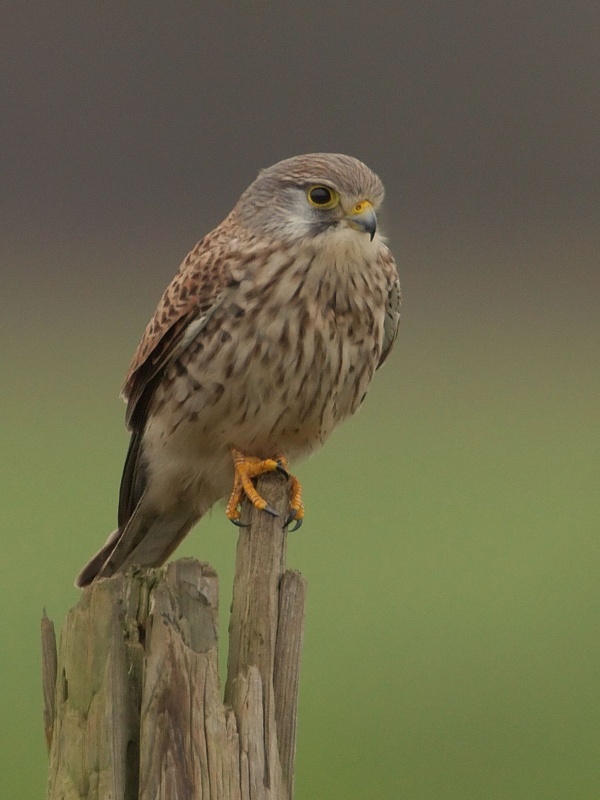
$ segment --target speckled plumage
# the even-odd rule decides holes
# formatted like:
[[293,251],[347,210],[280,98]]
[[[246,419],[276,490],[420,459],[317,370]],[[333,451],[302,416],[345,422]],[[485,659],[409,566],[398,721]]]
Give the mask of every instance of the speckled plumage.
[[[378,367],[384,362],[395,340],[399,320],[400,288],[393,256],[378,233],[372,239],[353,222],[351,207],[366,200],[376,210],[384,197],[381,182],[363,163],[344,155],[316,154],[291,158],[260,173],[225,220],[194,247],[165,292],[135,354],[123,390],[132,437],[122,479],[117,530],[79,575],[77,585],[86,585],[98,575],[109,575],[132,564],[156,565],[164,562],[197,520],[230,491],[234,479],[230,448],[265,459],[281,454],[293,461],[321,446],[339,423],[356,412]],[[310,207],[306,192],[313,183],[330,187],[339,193],[340,205],[330,211]]]

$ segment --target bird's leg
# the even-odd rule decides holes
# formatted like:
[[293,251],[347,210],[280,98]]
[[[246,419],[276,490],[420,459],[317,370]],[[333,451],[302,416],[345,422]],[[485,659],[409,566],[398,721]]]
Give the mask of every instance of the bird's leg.
[[279,516],[278,512],[269,505],[258,493],[252,483],[252,479],[266,473],[278,471],[286,475],[290,480],[290,512],[284,524],[289,524],[292,520],[296,520],[296,525],[293,530],[297,529],[301,523],[304,516],[304,509],[301,498],[302,494],[302,488],[298,480],[287,472],[287,460],[283,455],[273,459],[263,459],[245,455],[235,448],[231,448],[234,465],[234,485],[226,509],[226,515],[235,524],[240,525],[239,520],[241,513],[241,504],[245,496],[257,508],[275,516]]

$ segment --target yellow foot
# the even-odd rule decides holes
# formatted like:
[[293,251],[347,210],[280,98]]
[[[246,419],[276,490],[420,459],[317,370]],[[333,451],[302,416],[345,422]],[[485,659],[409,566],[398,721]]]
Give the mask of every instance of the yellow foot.
[[[299,481],[295,476],[290,474],[290,497],[289,512],[286,520],[285,525],[289,525],[293,520],[296,523],[290,532],[297,530],[302,524],[304,517],[304,505],[302,501],[302,487]],[[287,462],[285,462],[283,467],[287,467]]]
[[287,459],[283,456],[272,459],[262,459],[251,456],[247,456],[232,447],[235,474],[233,488],[226,509],[227,518],[238,526],[241,513],[241,504],[246,496],[256,508],[275,516],[279,516],[278,512],[270,506],[258,493],[252,483],[252,479],[266,473],[278,471],[286,475],[290,481],[290,500],[289,513],[284,525],[287,526],[292,520],[296,520],[295,530],[301,525],[304,515],[304,507],[302,501],[302,488],[297,478],[289,474],[287,470]]

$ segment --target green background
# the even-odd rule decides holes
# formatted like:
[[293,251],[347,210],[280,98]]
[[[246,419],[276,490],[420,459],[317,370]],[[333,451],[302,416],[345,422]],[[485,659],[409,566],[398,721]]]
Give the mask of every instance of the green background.
[[[597,633],[598,603],[598,374],[590,367],[598,343],[589,319],[560,312],[550,328],[533,314],[507,319],[501,308],[491,320],[463,306],[450,316],[434,317],[426,299],[407,292],[405,320],[397,346],[359,414],[333,437],[323,451],[297,470],[305,485],[307,520],[299,533],[290,536],[288,562],[307,576],[309,586],[299,719],[297,797],[358,798],[594,798],[600,789],[597,754],[600,651]],[[0,747],[4,759],[2,797],[41,797],[46,765],[42,733],[38,629],[42,606],[58,625],[79,594],[71,586],[76,571],[113,526],[119,474],[126,443],[117,393],[127,347],[119,322],[110,330],[91,314],[85,326],[65,322],[65,332],[21,342],[11,355],[4,429],[2,498],[4,543],[2,565],[3,726]],[[179,550],[209,560],[220,572],[222,609],[228,609],[236,532],[217,508]]]
[[[2,185],[0,255],[0,472],[0,798],[43,798],[47,763],[43,738],[39,630],[43,607],[58,626],[78,597],[72,579],[115,526],[117,492],[127,440],[118,393],[128,362],[162,290],[195,240],[221,220],[259,168],[298,152],[341,151],[361,157],[381,175],[388,191],[382,222],[399,264],[405,296],[399,341],[359,413],[297,471],[305,487],[306,523],[290,538],[287,563],[307,576],[308,599],[300,697],[297,778],[297,800],[596,800],[600,797],[599,464],[600,125],[597,3],[519,0],[478,4],[465,1],[239,4],[228,14],[221,3],[133,1],[91,5],[70,1],[59,4],[5,4],[0,34]],[[209,560],[220,573],[222,611],[229,606],[236,533],[219,507],[190,535],[178,553]]]

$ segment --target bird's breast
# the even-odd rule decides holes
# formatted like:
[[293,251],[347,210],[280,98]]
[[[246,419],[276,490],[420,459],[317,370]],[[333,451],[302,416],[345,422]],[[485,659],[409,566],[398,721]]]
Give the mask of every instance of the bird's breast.
[[383,281],[357,270],[324,269],[316,257],[300,262],[296,261],[271,274],[265,272],[259,280],[243,280],[177,362],[167,370],[155,408],[171,418],[172,435],[180,436],[187,447],[197,447],[204,451],[231,445],[250,453],[265,456],[282,453],[292,458],[306,453],[322,444],[336,426],[358,408],[369,386],[381,354],[385,311]]

